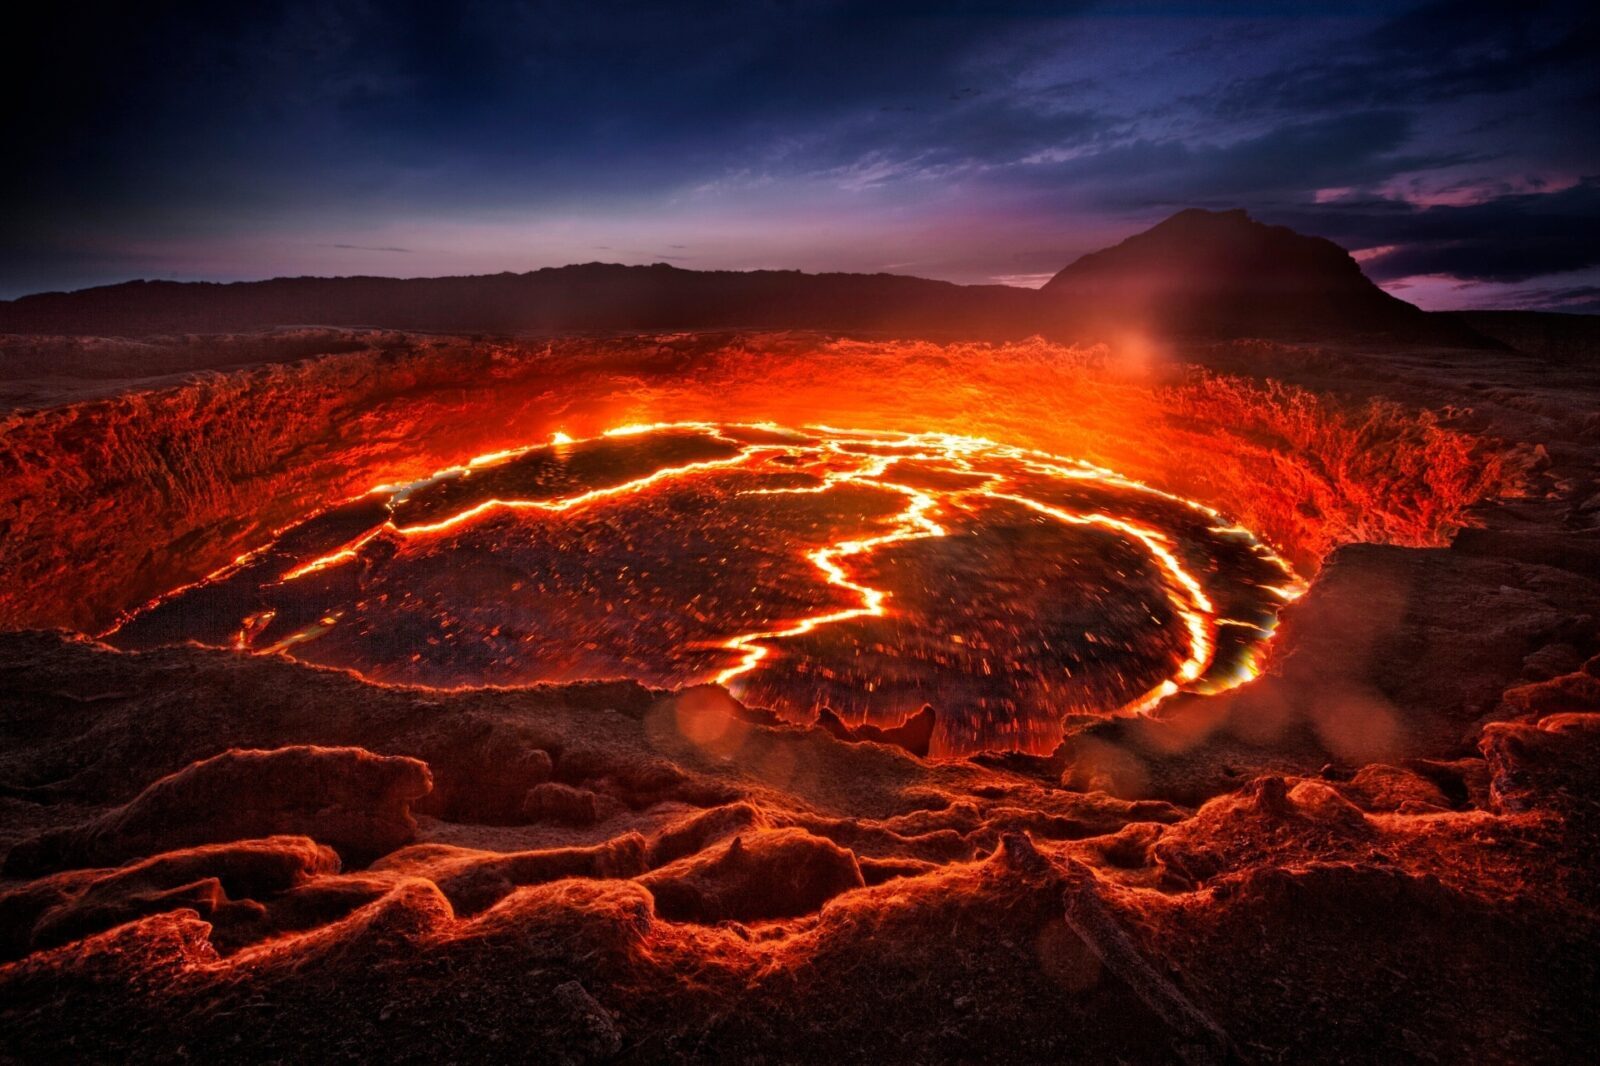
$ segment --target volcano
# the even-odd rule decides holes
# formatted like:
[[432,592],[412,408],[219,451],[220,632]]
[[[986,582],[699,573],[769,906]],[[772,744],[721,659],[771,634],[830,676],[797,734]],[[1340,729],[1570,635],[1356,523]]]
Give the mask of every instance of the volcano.
[[1189,212],[1069,266],[1039,292],[896,278],[587,266],[481,279],[290,279],[233,285],[141,283],[13,300],[1,312],[7,409],[0,440],[0,1031],[18,1060],[299,1059],[665,1061],[1582,1061],[1595,1044],[1600,842],[1600,439],[1591,334],[1566,322],[1430,315],[1382,293],[1338,247],[1226,212]]

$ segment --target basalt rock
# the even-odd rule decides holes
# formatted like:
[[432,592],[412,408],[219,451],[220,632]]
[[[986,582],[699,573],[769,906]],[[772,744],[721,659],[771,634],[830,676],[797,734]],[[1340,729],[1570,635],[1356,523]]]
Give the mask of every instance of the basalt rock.
[[503,724],[483,721],[468,727],[476,734],[455,738],[434,748],[438,753],[428,760],[435,788],[415,804],[415,812],[454,819],[512,825],[519,819],[522,800],[530,789],[551,779],[555,767],[551,755],[539,745],[544,740],[537,731],[524,724]]
[[409,803],[427,793],[432,782],[426,765],[412,758],[378,756],[364,749],[302,746],[268,750],[231,750],[156,781],[128,803],[80,825],[46,832],[11,849],[4,868],[10,875],[31,875],[74,866],[105,866],[133,858],[205,844],[283,834],[303,834],[331,846],[359,861],[368,860],[409,842],[417,831]]
[[728,920],[749,921],[790,917],[815,911],[835,895],[866,884],[852,852],[800,829],[749,833],[720,848],[684,859],[640,877],[640,882],[653,892],[659,914],[671,920],[710,923]]
[[0,942],[7,958],[79,939],[143,916],[186,908],[193,910],[216,928],[224,926],[265,927],[267,910],[262,901],[272,900],[320,875],[338,872],[340,861],[331,849],[303,837],[274,837],[266,839],[207,845],[157,856],[118,869],[82,870],[54,874],[0,895]]
[[588,825],[598,821],[607,807],[602,798],[592,791],[555,782],[545,782],[528,790],[521,805],[521,815],[529,821],[548,821],[577,826]]
[[372,871],[411,877],[424,877],[438,885],[459,915],[470,915],[486,909],[519,887],[570,878],[626,878],[644,872],[646,846],[643,837],[633,834],[620,836],[593,847],[575,847],[505,853],[480,851],[438,844],[413,846],[394,853],[373,864]]
[[931,705],[925,705],[921,710],[909,716],[898,726],[883,728],[867,723],[855,726],[848,725],[829,708],[821,709],[815,724],[835,737],[852,743],[872,742],[898,746],[919,757],[928,756],[937,723],[937,715]]
[[1348,791],[1360,799],[1370,810],[1397,811],[1443,810],[1450,806],[1450,801],[1438,785],[1419,774],[1404,768],[1378,764],[1361,768],[1350,781]]
[[1491,790],[1494,803],[1503,810],[1517,812],[1540,808],[1562,811],[1588,825],[1600,820],[1600,802],[1593,787],[1600,778],[1600,713],[1563,713],[1542,718],[1537,722],[1493,723],[1486,728],[1480,745],[1492,774]]

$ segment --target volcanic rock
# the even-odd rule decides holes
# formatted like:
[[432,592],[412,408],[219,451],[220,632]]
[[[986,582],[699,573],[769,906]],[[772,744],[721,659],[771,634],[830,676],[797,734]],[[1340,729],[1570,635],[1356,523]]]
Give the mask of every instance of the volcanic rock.
[[834,896],[865,884],[853,852],[797,828],[747,834],[716,850],[696,855],[645,875],[639,879],[655,895],[657,911],[670,920],[710,923],[728,920],[745,921],[790,917],[815,911]]
[[[1565,923],[1543,908],[1536,891],[1510,900],[1492,899],[1387,865],[1311,862],[1288,868],[1270,866],[1246,872],[1214,891],[1214,905],[1172,915],[1149,934],[1159,939],[1183,928],[1203,949],[1179,951],[1178,967],[1187,982],[1201,986],[1229,1029],[1248,1020],[1255,1033],[1272,1032],[1308,1041],[1314,1058],[1352,1039],[1344,1024],[1354,1003],[1383,1004],[1363,1017],[1362,1045],[1411,1049],[1398,1057],[1420,1057],[1443,1041],[1458,1041],[1486,1057],[1508,1062],[1547,1057],[1561,1062],[1593,1035],[1593,1026],[1571,1020],[1584,1009],[1570,982],[1538,994],[1551,972],[1561,972],[1580,983],[1593,978],[1594,966],[1584,958],[1596,930],[1591,918]],[[1471,1015],[1454,1011],[1443,1002],[1441,990],[1482,1003]],[[1344,951],[1335,946],[1355,943],[1360,950]],[[1275,977],[1263,983],[1259,975],[1269,970]]]
[[217,927],[230,924],[263,925],[267,910],[259,901],[272,899],[318,875],[338,872],[340,863],[333,850],[303,837],[275,837],[263,840],[208,845],[158,856],[114,870],[83,870],[54,874],[0,895],[0,949],[6,958],[79,939],[148,914],[189,908]]
[[1523,674],[1534,681],[1544,681],[1579,670],[1583,667],[1584,657],[1569,643],[1553,643],[1529,654],[1523,661]]
[[522,801],[530,789],[552,778],[554,763],[549,753],[538,746],[543,737],[524,723],[473,722],[478,735],[458,736],[439,748],[429,762],[435,788],[415,804],[416,813],[488,823],[514,824],[521,815]]
[[[0,634],[0,849],[60,836],[82,848],[30,883],[11,875],[0,889],[0,1018],[7,1054],[19,1060],[303,1059],[307,1050],[373,1059],[495,1060],[530,1048],[551,1061],[979,1060],[1148,1062],[1227,1056],[1308,1060],[1581,1062],[1595,1044],[1597,765],[1595,583],[1572,504],[1593,495],[1590,397],[1544,362],[1487,350],[1232,343],[1174,350],[1207,366],[1198,379],[1125,387],[1108,374],[1054,375],[1104,354],[1041,344],[999,348],[758,338],[498,345],[415,338],[364,343],[360,352],[15,417],[6,431],[0,624],[71,623],[96,633],[126,607],[228,562],[286,521],[404,471],[425,473],[497,446],[505,424],[541,434],[594,398],[637,389],[662,370],[672,383],[647,399],[755,409],[775,391],[823,421],[846,381],[871,383],[893,417],[952,428],[975,416],[935,394],[1047,380],[983,417],[1001,437],[1043,447],[1086,442],[1125,473],[1212,502],[1296,550],[1313,588],[1284,614],[1262,677],[1231,694],[1177,697],[1146,717],[1062,723],[1073,736],[1056,753],[932,759],[783,721],[701,688],[702,716],[672,695],[625,683],[444,690],[381,684],[274,656],[182,645],[128,651],[56,633]],[[169,811],[173,840],[149,826],[131,855],[94,856],[90,828],[129,817],[151,780],[194,773],[223,749],[351,744],[432,767],[437,793],[413,797],[415,835],[322,823],[400,822],[405,803],[341,793],[342,761],[321,768],[331,790],[286,822],[302,837],[258,840],[280,820],[245,814],[317,793],[315,780],[271,791],[256,772],[230,773]],[[594,821],[524,816],[523,797],[551,784],[593,797]],[[1497,439],[1529,441],[1527,495],[1504,501]],[[171,850],[192,822],[228,840]],[[359,862],[390,848],[363,870],[331,869],[329,844]],[[1444,547],[1462,522],[1494,531]],[[813,377],[829,395],[796,400]]]
[[1505,810],[1520,811],[1538,807],[1561,809],[1589,820],[1600,814],[1600,797],[1595,794],[1594,783],[1600,780],[1600,713],[1563,713],[1541,718],[1536,724],[1524,722],[1493,723],[1485,728],[1480,746],[1492,772],[1492,794],[1495,803]]
[[1543,680],[1507,689],[1502,698],[1505,706],[1519,714],[1537,715],[1600,710],[1600,678],[1582,669]]
[[823,708],[818,715],[816,726],[843,740],[854,743],[869,742],[888,744],[900,747],[919,757],[927,757],[937,724],[937,715],[931,705],[924,705],[919,711],[909,716],[897,726],[884,728],[867,723],[851,727],[829,708]]
[[[364,1054],[413,1057],[423,1032],[428,1053],[466,1056],[534,1046],[552,1060],[609,1053],[600,1016],[554,989],[578,980],[627,1038],[617,1054],[628,1061],[779,1058],[801,1032],[823,1054],[923,1061],[1016,1046],[1020,1058],[1156,1061],[1216,1054],[1218,1031],[1248,1050],[1267,1040],[1309,1058],[1335,1044],[1405,1059],[1410,1048],[1468,1053],[1510,1035],[1525,1061],[1570,1059],[1596,931],[1582,895],[1593,844],[1580,809],[1590,733],[1561,715],[1493,756],[1528,798],[1527,812],[1496,809],[1469,779],[1486,771],[1480,758],[1406,764],[1450,795],[1453,807],[1424,815],[1363,814],[1341,798],[1392,774],[1268,777],[1193,814],[1171,804],[1079,794],[1006,766],[915,759],[883,744],[844,744],[818,730],[750,723],[733,760],[643,716],[607,712],[616,695],[557,690],[450,692],[367,686],[346,674],[190,646],[132,655],[82,641],[4,636],[0,649],[29,650],[37,667],[5,708],[12,726],[60,713],[55,690],[131,694],[71,708],[94,726],[95,744],[147,767],[170,755],[130,744],[129,735],[150,734],[184,758],[196,713],[221,708],[204,728],[362,729],[386,750],[470,750],[484,722],[538,722],[559,777],[568,751],[573,773],[645,782],[658,758],[744,791],[744,799],[700,811],[670,799],[591,826],[474,824],[422,818],[421,839],[354,873],[315,872],[303,883],[233,877],[221,865],[179,861],[139,906],[172,908],[0,965],[0,1015],[20,1057],[43,1058],[71,1014],[85,1055],[108,1060],[179,1047],[222,1058],[243,1039],[260,1058],[290,1058],[308,1040],[359,1037]],[[69,742],[48,733],[0,751],[8,781],[52,781],[46,750],[89,764]],[[116,869],[43,877],[22,927]],[[1104,961],[1066,921],[1069,860],[1095,868],[1069,905],[1105,955]],[[907,1001],[930,1005],[932,1024],[886,1029],[882,1020]],[[55,805],[5,794],[6,809],[38,819]],[[76,783],[60,819],[106,800]],[[162,885],[187,888],[213,875],[225,893],[159,895]],[[157,697],[157,680],[178,674],[190,689]],[[306,707],[306,722],[277,708],[287,700]],[[762,768],[784,751],[783,775]],[[246,922],[246,900],[266,911]]]
[[521,806],[521,814],[527,819],[535,821],[546,820],[572,825],[588,825],[598,820],[602,806],[599,797],[592,791],[554,782],[546,782],[528,790]]
[[1168,828],[1150,850],[1168,883],[1199,886],[1229,872],[1260,865],[1265,855],[1344,853],[1364,852],[1375,831],[1362,812],[1324,783],[1307,780],[1291,785],[1281,777],[1260,776],[1238,792],[1209,801],[1188,820]]
[[371,871],[423,877],[435,883],[450,901],[457,914],[466,915],[485,910],[517,888],[568,878],[621,878],[644,872],[646,844],[641,836],[630,833],[591,847],[575,847],[503,853],[481,851],[439,844],[416,845],[397,851],[373,864]]
[[156,781],[128,803],[83,824],[46,833],[15,846],[6,858],[7,874],[36,874],[71,866],[104,866],[133,858],[209,843],[263,837],[282,833],[308,835],[358,859],[371,859],[410,841],[417,830],[409,809],[411,801],[426,794],[432,782],[426,765],[412,758],[379,756],[362,749],[301,746],[269,750],[231,750]]
[[1066,864],[1064,901],[1066,922],[1106,967],[1118,977],[1180,1037],[1179,1056],[1186,1062],[1221,1062],[1238,1058],[1231,1040],[1215,1019],[1207,1015],[1166,976],[1158,972],[1119,923],[1102,898],[1094,872],[1082,863],[1069,859]]
[[575,1030],[573,1037],[561,1061],[575,1063],[602,1061],[615,1055],[621,1049],[623,1038],[612,1017],[578,981],[569,981],[554,988],[554,998],[569,1017]]
[[701,850],[728,837],[754,829],[768,828],[768,818],[751,803],[735,803],[712,808],[675,822],[661,831],[651,843],[649,857],[651,866],[660,866]]
[[1350,781],[1349,790],[1360,797],[1369,810],[1403,811],[1441,810],[1450,807],[1450,802],[1438,785],[1417,773],[1404,768],[1380,764],[1373,764],[1362,768]]

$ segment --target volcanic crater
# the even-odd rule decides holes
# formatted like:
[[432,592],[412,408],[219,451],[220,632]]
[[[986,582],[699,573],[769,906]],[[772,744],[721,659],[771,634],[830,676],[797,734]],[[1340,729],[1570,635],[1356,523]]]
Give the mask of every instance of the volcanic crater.
[[1249,679],[1281,605],[1300,593],[1301,582],[1286,561],[1217,511],[1081,462],[959,435],[682,423],[616,428],[598,437],[497,452],[399,487],[387,486],[315,515],[220,572],[157,601],[104,635],[116,647],[137,648],[192,641],[343,667],[384,682],[449,686],[634,678],[660,688],[718,682],[742,699],[806,723],[826,709],[853,724],[893,727],[925,706],[939,706],[933,754],[1054,750],[1065,717],[1144,712],[1179,690],[1217,692]]
[[[499,338],[334,327],[184,338],[9,337],[16,364],[54,371],[11,379],[0,447],[4,582],[0,584],[0,1001],[9,1054],[129,1059],[330,1056],[598,1061],[848,1059],[972,1061],[1003,1045],[1016,1060],[1251,1061],[1435,1058],[1571,1062],[1593,1046],[1600,831],[1600,437],[1593,366],[1519,333],[1474,341],[1123,336],[1092,342],[710,332]],[[179,376],[129,382],[118,369],[142,361]]]

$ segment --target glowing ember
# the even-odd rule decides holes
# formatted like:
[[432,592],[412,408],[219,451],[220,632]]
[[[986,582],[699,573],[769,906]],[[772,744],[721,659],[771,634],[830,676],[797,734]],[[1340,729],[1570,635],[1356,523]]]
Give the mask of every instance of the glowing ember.
[[111,638],[125,647],[193,640],[353,669],[374,680],[449,686],[628,677],[667,687],[716,680],[748,702],[803,721],[826,705],[848,720],[891,726],[929,702],[940,712],[934,751],[948,754],[987,749],[1048,750],[1073,716],[1144,711],[1178,690],[1213,691],[1248,680],[1280,607],[1302,587],[1288,566],[1250,533],[1211,510],[1077,461],[964,436],[705,423],[627,426],[581,442],[559,433],[549,444],[487,455],[412,484],[386,487],[309,518],[218,574],[172,594],[129,619]]

